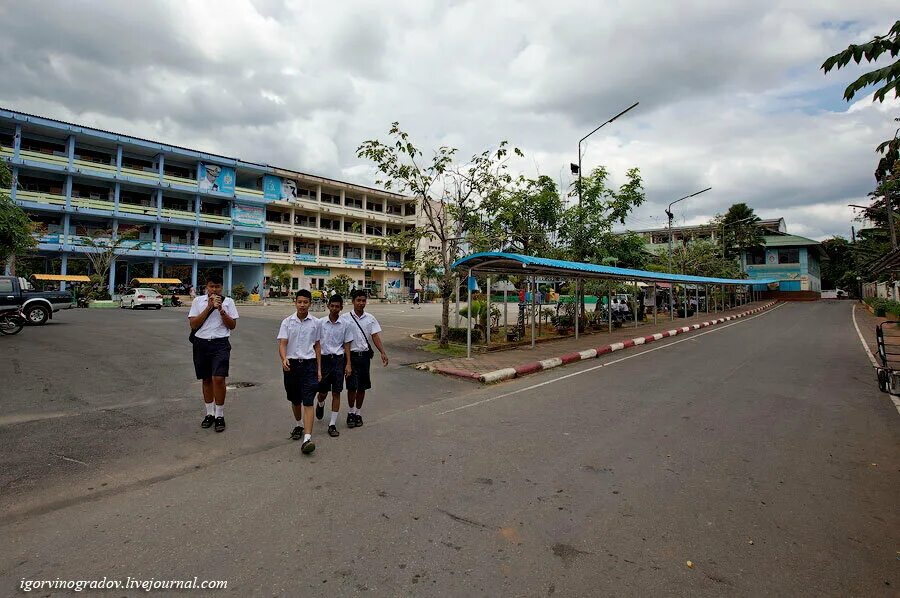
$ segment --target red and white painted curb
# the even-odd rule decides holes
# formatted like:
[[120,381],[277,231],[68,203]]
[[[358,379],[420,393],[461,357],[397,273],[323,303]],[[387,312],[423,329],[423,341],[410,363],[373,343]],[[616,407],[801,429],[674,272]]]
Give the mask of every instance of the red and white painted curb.
[[646,344],[666,338],[746,317],[768,309],[776,305],[778,301],[773,301],[759,307],[737,314],[677,328],[654,334],[622,341],[592,349],[569,353],[561,356],[528,363],[514,367],[505,368],[481,374],[474,372],[452,368],[434,367],[433,371],[443,374],[477,380],[483,383],[494,383],[550,369],[583,360],[589,359],[635,346]]

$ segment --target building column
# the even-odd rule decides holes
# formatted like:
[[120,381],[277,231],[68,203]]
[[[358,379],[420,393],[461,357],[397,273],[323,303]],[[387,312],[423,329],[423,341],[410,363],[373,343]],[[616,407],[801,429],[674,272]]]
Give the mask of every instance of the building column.
[[191,285],[196,291],[197,287],[198,275],[198,260],[194,259],[192,263]]
[[70,170],[73,166],[74,155],[75,143],[75,135],[69,135],[67,142],[67,147],[68,167]]
[[62,245],[66,247],[69,243],[70,223],[70,216],[67,212],[63,217],[63,232]]
[[227,238],[229,260],[233,257],[233,234],[232,232],[228,232],[226,236]]
[[224,276],[224,284],[225,292],[229,295],[231,294],[233,269],[233,264],[229,261],[225,267]]
[[161,226],[158,222],[155,228],[154,253],[158,256],[160,252],[161,242]]
[[116,263],[115,258],[111,264],[110,269],[108,287],[108,291],[111,297],[115,295],[116,273]]
[[71,199],[73,178],[71,174],[66,176],[65,191],[65,210],[68,212],[71,208]]
[[120,203],[121,185],[120,183],[116,182],[114,188],[114,213],[118,215]]
[[17,193],[18,181],[18,167],[13,167],[12,170],[11,186],[10,195],[11,199],[15,202]]
[[157,193],[157,212],[156,214],[157,218],[161,217],[161,212],[163,201],[163,195],[162,190],[158,190]]
[[126,259],[125,282],[126,285],[130,285],[130,264]]
[[[68,254],[64,252],[61,257],[61,269],[60,274],[64,276],[67,274],[67,268]],[[60,281],[60,285],[59,290],[64,292],[66,288],[66,284],[64,281]]]
[[322,189],[321,185],[317,185],[316,188],[316,201],[320,203],[321,203],[322,199]]
[[161,152],[158,156],[158,166],[159,178],[162,182],[164,175],[164,163],[165,159],[163,154]]
[[153,276],[154,278],[159,277],[159,268],[160,264],[159,257],[155,257],[153,263]]
[[266,238],[265,235],[261,235],[260,240],[260,248],[261,254],[260,254],[262,258],[265,258],[265,242]]
[[123,152],[123,148],[121,144],[117,145],[116,160],[116,168],[117,174],[121,173],[122,163]]

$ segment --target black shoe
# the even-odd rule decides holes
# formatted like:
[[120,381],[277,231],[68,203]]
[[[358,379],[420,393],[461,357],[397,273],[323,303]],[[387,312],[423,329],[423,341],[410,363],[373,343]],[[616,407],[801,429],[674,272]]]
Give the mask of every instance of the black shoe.
[[315,451],[316,446],[314,442],[310,439],[303,442],[301,446],[301,452],[308,455]]
[[299,440],[303,438],[304,429],[302,425],[297,425],[293,430],[290,435],[290,439],[295,440]]
[[328,432],[329,436],[334,437],[338,437],[340,434],[335,425],[330,425],[328,428]]
[[315,415],[317,420],[322,420],[324,415],[324,401],[322,402],[317,402],[315,410]]
[[355,417],[355,426],[358,427],[362,427],[363,425],[363,420],[361,416],[362,415],[356,414]]
[[202,421],[201,426],[204,429],[212,427],[213,424],[216,418],[212,415],[206,415]]
[[215,426],[215,432],[222,432],[225,430],[226,426],[225,422],[224,417],[216,417],[214,422]]
[[355,415],[353,414],[348,414],[347,416],[347,420],[346,424],[348,428],[352,428],[356,427],[356,422]]

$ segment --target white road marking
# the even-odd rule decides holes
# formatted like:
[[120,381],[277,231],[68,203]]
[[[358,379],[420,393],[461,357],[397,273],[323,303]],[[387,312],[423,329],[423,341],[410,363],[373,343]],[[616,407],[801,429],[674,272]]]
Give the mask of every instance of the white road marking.
[[753,319],[767,315],[785,304],[782,303],[766,311],[748,318],[738,320],[730,324],[725,325],[650,349],[629,355],[576,372],[555,377],[549,380],[516,390],[463,405],[436,414],[443,415],[519,394],[567,379],[587,373],[653,352],[665,349],[684,342],[694,340],[701,336],[718,332],[736,325],[745,323]]
[[[857,322],[856,315],[856,304],[854,304],[852,310],[852,321],[863,348],[873,367],[877,367],[878,365],[877,361],[868,346],[863,335],[862,334]],[[893,403],[899,414],[900,414],[900,398],[893,395],[889,395]]]

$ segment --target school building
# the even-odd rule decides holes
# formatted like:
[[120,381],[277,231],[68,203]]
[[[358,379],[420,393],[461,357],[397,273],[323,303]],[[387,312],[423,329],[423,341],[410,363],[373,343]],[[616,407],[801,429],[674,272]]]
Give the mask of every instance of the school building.
[[415,285],[415,276],[402,268],[407,256],[382,250],[377,240],[416,226],[417,202],[401,195],[293,171],[0,108],[0,156],[12,170],[11,198],[36,222],[37,257],[44,259],[44,273],[58,274],[88,273],[87,252],[95,251],[87,240],[129,234],[110,274],[110,291],[136,276],[173,277],[197,286],[207,271],[221,271],[228,291],[236,284],[264,289],[274,263],[291,267],[292,289],[326,287],[330,278],[344,274],[379,297],[405,293]]

